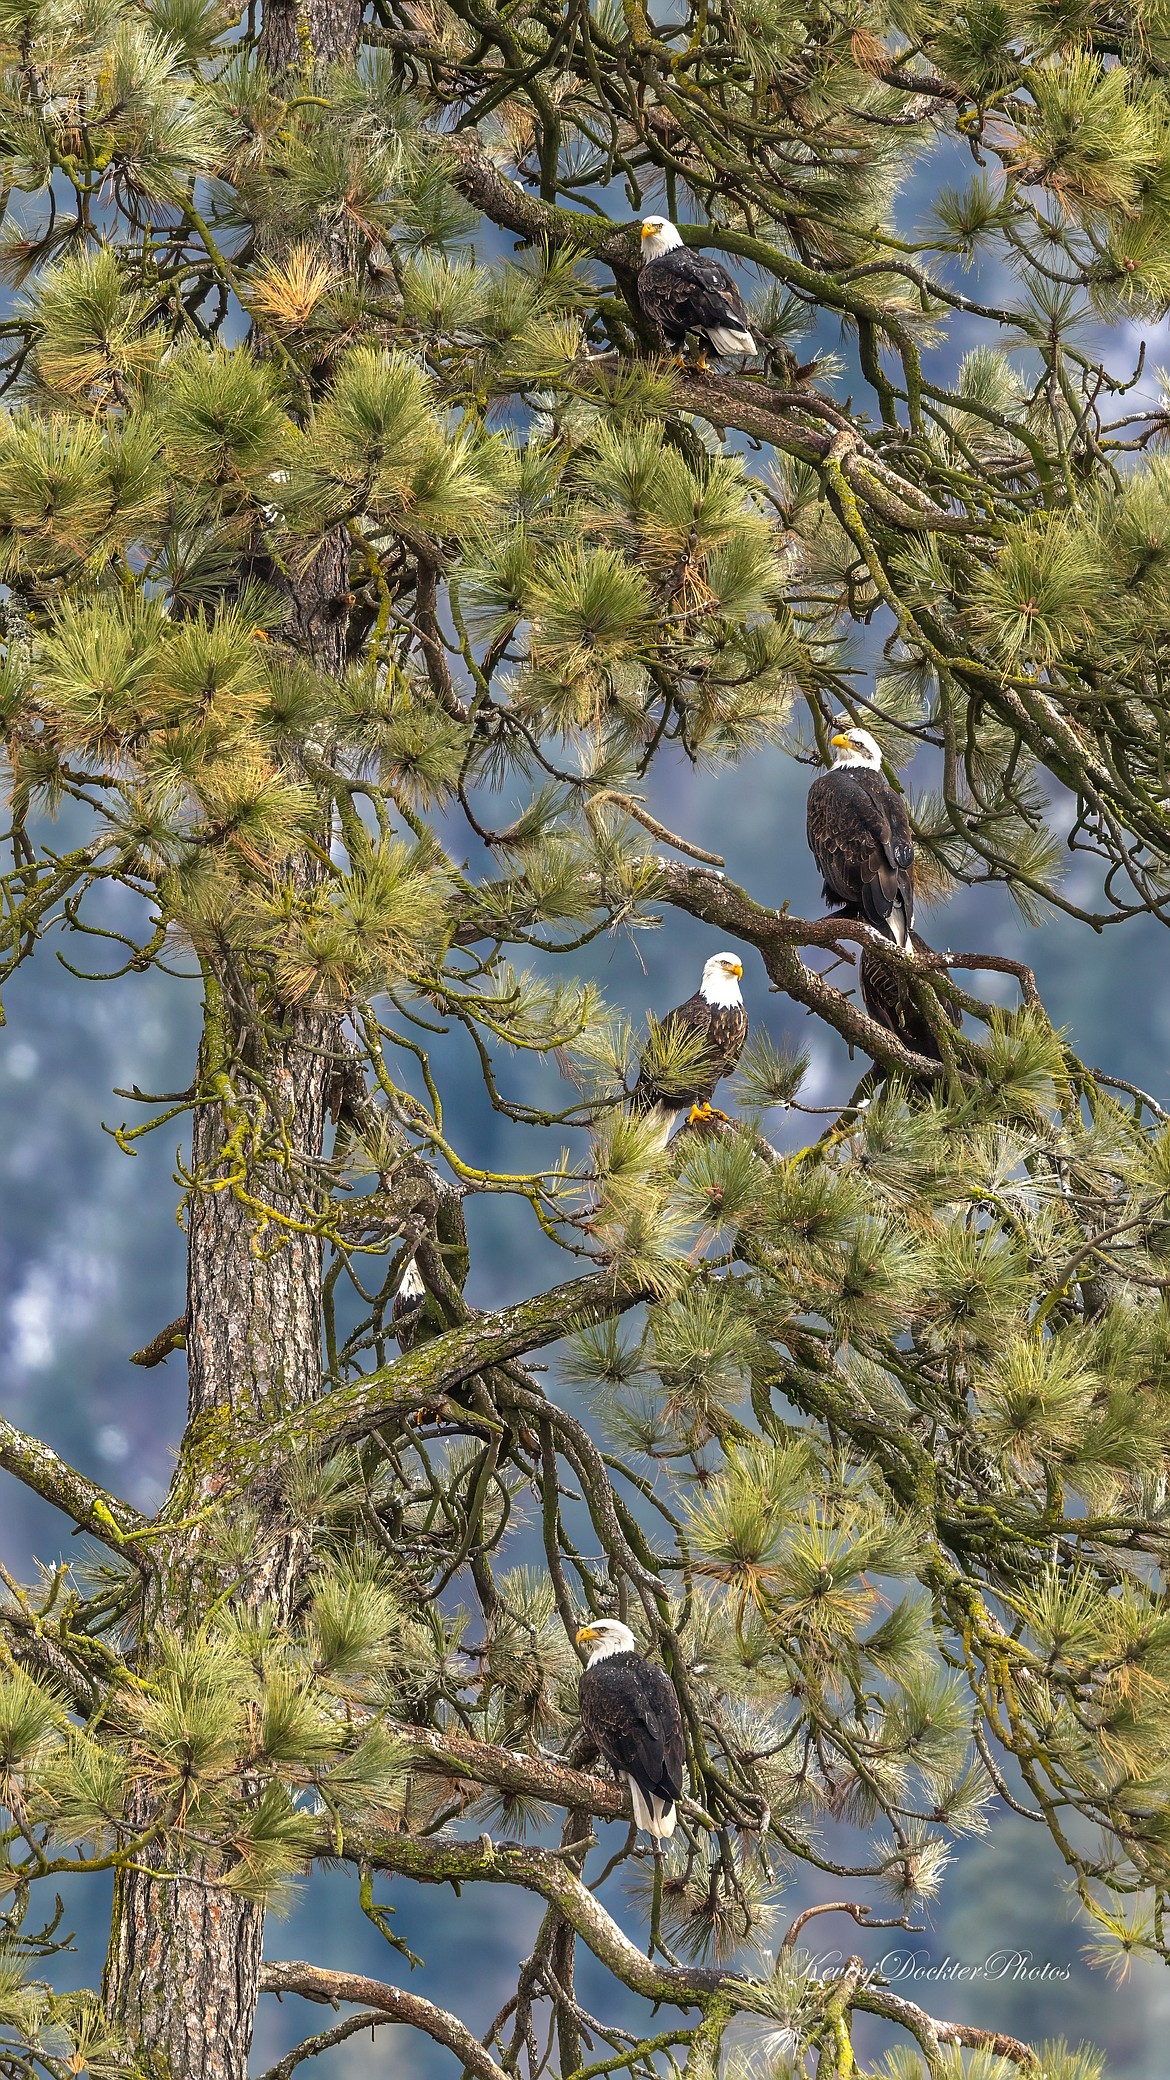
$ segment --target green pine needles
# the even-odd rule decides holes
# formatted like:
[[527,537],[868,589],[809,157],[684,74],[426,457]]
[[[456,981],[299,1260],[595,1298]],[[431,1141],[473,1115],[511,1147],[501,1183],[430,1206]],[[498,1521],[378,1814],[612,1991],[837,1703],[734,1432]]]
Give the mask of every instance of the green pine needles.
[[[909,776],[920,910],[964,885],[1005,884],[1026,922],[1170,923],[1170,412],[1128,333],[1170,308],[1170,30],[1160,9],[981,0],[967,6],[688,5],[272,0],[243,14],[198,0],[0,0],[0,720],[8,807],[0,863],[0,984],[49,945],[75,974],[156,972],[151,987],[201,987],[203,1034],[187,1087],[122,1120],[120,1147],[178,1121],[189,1304],[135,1362],[187,1364],[191,1396],[170,1495],[150,1520],[0,1416],[0,1461],[100,1552],[0,1574],[0,2070],[14,2079],[244,2080],[259,1999],[291,1990],[341,2011],[265,2079],[391,2021],[421,2030],[480,2080],[818,2073],[820,2080],[1100,2080],[1098,2052],[1016,2039],[910,2001],[856,1961],[821,1977],[784,1888],[812,1868],[863,1931],[907,1926],[1006,1802],[1052,1840],[1100,1964],[1169,1955],[1170,1122],[1160,1100],[1087,1065],[1045,1014],[1030,969],[982,951],[904,958],[863,923],[795,915],[770,860],[740,889],[674,813],[671,778],[701,765],[735,797],[761,748],[823,763],[842,710]],[[804,1051],[758,1021],[732,1087],[741,1117],[664,1134],[626,1108],[640,1062],[682,1092],[698,1066],[688,1037],[601,995],[586,950],[606,933],[668,928],[676,910],[761,958],[770,985],[873,1063],[851,1090],[835,1056],[817,1131]],[[627,1792],[591,1753],[577,1721],[578,1623],[616,1613],[671,1674],[685,1726],[689,1784],[665,1854],[635,1841]],[[494,2016],[454,2012],[412,1989],[411,1882],[520,1886],[545,1910]],[[761,355],[743,366],[669,357],[640,314],[636,218],[653,209],[739,274]],[[266,1953],[264,1916],[326,1861],[348,1870],[386,1979]],[[102,1988],[61,1992],[59,1881],[115,1877]],[[519,1247],[506,1305],[482,1309],[483,1199],[564,1258],[557,1285]],[[574,1971],[583,1948],[614,1980],[613,2012],[581,2006]],[[875,2064],[866,2017],[902,2040]]]

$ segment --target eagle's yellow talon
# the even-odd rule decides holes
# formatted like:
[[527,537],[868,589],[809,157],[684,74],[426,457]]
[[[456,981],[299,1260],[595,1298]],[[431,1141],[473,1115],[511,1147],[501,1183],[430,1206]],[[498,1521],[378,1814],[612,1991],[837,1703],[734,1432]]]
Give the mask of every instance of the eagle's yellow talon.
[[707,1101],[701,1104],[697,1103],[692,1105],[688,1118],[688,1126],[704,1122],[713,1116],[711,1106]]

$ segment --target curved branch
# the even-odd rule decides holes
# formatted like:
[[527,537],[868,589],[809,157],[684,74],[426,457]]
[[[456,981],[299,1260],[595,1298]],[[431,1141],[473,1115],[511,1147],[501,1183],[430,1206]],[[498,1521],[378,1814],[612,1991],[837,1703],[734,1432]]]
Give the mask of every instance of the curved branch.
[[[629,1939],[596,1898],[553,1852],[494,1842],[486,1835],[474,1842],[387,1835],[358,1840],[350,1834],[343,1847],[345,1857],[430,1883],[483,1881],[519,1885],[553,1904],[597,1959],[630,1990],[656,2003],[699,2007],[718,2027],[730,2012],[729,2003],[745,2012],[752,2012],[751,1987],[733,1972],[699,1967],[670,1966],[645,1956]],[[945,2043],[988,2049],[1034,2072],[1039,2061],[1029,2047],[1014,2038],[971,2025],[936,2019],[911,2002],[866,1980],[861,1960],[850,1959],[843,1976],[850,1982],[846,2004],[895,2022],[937,2058]],[[318,1854],[336,1854],[336,1840],[331,1830],[322,1836]]]
[[40,1440],[25,1433],[0,1416],[0,1467],[72,1520],[75,1525],[117,1551],[125,1551],[125,1540],[145,1528],[148,1520],[136,1510],[76,1470]]
[[1033,2073],[1039,2071],[1039,2059],[1030,2047],[1008,2035],[966,2024],[950,2022],[932,2017],[915,2004],[898,1995],[864,1981],[851,1994],[851,2005],[897,2023],[916,2039],[928,2055],[938,2060],[941,2047],[948,2044],[987,2050],[995,2056],[1005,2058]]
[[[595,1896],[552,1851],[493,1841],[487,1834],[474,1841],[386,1834],[359,1835],[351,1831],[345,1836],[344,1858],[429,1883],[484,1881],[521,1886],[555,1907],[593,1954],[624,1986],[650,2000],[681,2006],[703,2006],[704,1997],[718,1992],[727,1976],[716,1969],[669,1966],[648,1957],[632,1943]],[[330,1829],[322,1834],[316,1853],[323,1856],[336,1856],[336,1838]]]
[[943,1064],[906,1048],[858,1004],[803,963],[796,948],[803,944],[833,946],[843,937],[887,951],[888,943],[862,923],[832,919],[811,923],[762,908],[726,877],[665,858],[659,862],[659,892],[674,906],[758,948],[772,983],[809,1009],[888,1072],[900,1072],[920,1081],[939,1079]]
[[382,2011],[366,2011],[346,2018],[335,2026],[303,2040],[261,2076],[259,2080],[288,2080],[299,2065],[366,2029],[372,2031],[378,2027],[393,2023],[396,2018]]
[[550,1344],[571,1332],[636,1306],[645,1296],[644,1286],[626,1281],[610,1270],[601,1270],[506,1308],[489,1312],[442,1335],[312,1407],[300,1411],[274,1430],[272,1443],[285,1438],[294,1447],[311,1441],[356,1442],[370,1433],[387,1414],[429,1404],[486,1369]]
[[304,1961],[273,1961],[263,1963],[260,1974],[260,1990],[277,1994],[292,1993],[321,2004],[356,2003],[377,2011],[380,2016],[417,2028],[446,2046],[478,2080],[508,2080],[503,2070],[460,2019],[421,1996],[359,1974],[325,1969]]

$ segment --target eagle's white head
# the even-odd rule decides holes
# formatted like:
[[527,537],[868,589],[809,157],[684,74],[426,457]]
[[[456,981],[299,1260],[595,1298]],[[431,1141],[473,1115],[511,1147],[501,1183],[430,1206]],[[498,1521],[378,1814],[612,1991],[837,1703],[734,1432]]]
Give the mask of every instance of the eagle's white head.
[[839,729],[830,740],[836,754],[834,761],[834,767],[862,767],[874,770],[880,770],[882,762],[881,750],[876,740],[869,732],[859,728]]
[[589,1667],[599,1660],[617,1654],[636,1651],[635,1636],[630,1628],[617,1619],[596,1619],[577,1629],[576,1638],[578,1644],[588,1644],[592,1649],[589,1658]]
[[642,254],[645,260],[655,260],[667,252],[681,246],[683,242],[677,227],[669,220],[661,216],[648,216],[641,221]]
[[717,1008],[739,1007],[743,1002],[740,986],[744,966],[738,955],[731,951],[723,951],[710,957],[705,964],[699,992],[707,1002]]

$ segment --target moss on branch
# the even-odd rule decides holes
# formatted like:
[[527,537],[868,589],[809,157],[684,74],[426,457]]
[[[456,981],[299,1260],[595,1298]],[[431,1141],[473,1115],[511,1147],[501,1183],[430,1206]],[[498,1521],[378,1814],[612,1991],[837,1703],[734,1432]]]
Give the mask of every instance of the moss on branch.
[[125,1541],[140,1534],[148,1521],[137,1511],[68,1464],[40,1440],[23,1432],[0,1416],[0,1467],[69,1518],[76,1526],[117,1551],[127,1550]]

